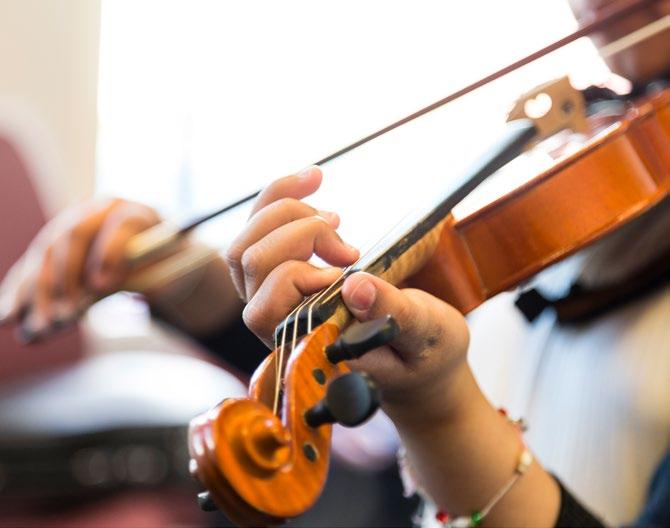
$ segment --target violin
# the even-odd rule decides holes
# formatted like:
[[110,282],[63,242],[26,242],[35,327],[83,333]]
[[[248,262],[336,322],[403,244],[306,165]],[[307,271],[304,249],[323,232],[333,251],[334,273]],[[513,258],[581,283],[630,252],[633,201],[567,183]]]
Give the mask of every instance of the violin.
[[[251,381],[248,398],[226,400],[192,421],[189,431],[190,471],[208,491],[200,496],[204,508],[218,507],[238,525],[277,525],[306,511],[319,497],[327,477],[332,422],[354,426],[368,418],[378,407],[380,395],[372,379],[363,374],[349,371],[345,363],[391,340],[398,330],[391,319],[353,324],[339,292],[347,275],[364,270],[390,282],[420,288],[467,313],[495,295],[523,283],[542,270],[579,251],[653,208],[670,193],[670,89],[665,88],[629,101],[611,100],[589,106],[582,95],[563,80],[532,90],[513,107],[505,134],[454,186],[429,207],[406,220],[344,272],[330,287],[303,300],[275,331],[276,348],[258,368]],[[542,148],[568,130],[578,132],[582,142],[578,149],[549,147],[554,160],[551,166],[522,185],[459,219],[452,211],[482,183],[532,148]],[[551,110],[541,117],[530,117],[527,103],[541,95],[551,98]],[[651,2],[626,2],[626,6],[646,5]]]

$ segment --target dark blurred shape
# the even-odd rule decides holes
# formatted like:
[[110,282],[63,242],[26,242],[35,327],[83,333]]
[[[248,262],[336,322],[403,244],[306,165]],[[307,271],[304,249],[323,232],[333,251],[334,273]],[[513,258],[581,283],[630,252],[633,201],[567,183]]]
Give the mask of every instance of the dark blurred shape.
[[218,509],[216,505],[212,500],[209,492],[206,491],[198,493],[197,497],[197,501],[199,506],[203,511],[208,512],[216,511]]
[[0,462],[3,479],[0,485],[0,510],[9,503],[13,508],[18,505],[33,506],[38,502],[43,506],[71,503],[127,488],[151,488],[161,485],[186,481],[183,470],[185,466],[184,437],[186,433],[183,427],[119,429],[93,433],[50,438],[0,438]]
[[195,522],[202,514],[191,499],[198,487],[189,474],[186,440],[186,427],[191,417],[205,410],[223,397],[238,396],[245,391],[243,385],[222,369],[193,357],[146,352],[126,352],[85,359],[60,372],[45,374],[26,382],[0,390],[0,519],[40,514],[39,519],[65,515],[66,511],[76,512],[94,501],[104,510],[108,500],[125,493],[156,493],[164,503],[162,515],[172,519],[173,501],[189,496],[189,505],[178,516],[181,521]]

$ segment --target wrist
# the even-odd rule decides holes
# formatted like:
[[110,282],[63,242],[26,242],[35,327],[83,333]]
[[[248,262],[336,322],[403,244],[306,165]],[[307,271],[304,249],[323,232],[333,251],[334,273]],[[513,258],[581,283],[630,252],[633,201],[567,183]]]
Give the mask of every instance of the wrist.
[[452,425],[462,421],[472,414],[472,410],[486,401],[477,384],[466,359],[452,369],[448,376],[442,376],[439,380],[429,384],[420,391],[415,393],[410,397],[405,394],[393,395],[389,397],[384,396],[382,407],[401,434],[405,432],[413,434],[425,431],[435,431],[436,427]]
[[556,483],[537,463],[533,463],[517,428],[487,401],[467,368],[461,380],[453,379],[452,386],[460,392],[449,404],[447,412],[427,416],[423,409],[416,407],[413,418],[407,408],[396,409],[393,405],[389,414],[395,423],[406,451],[404,462],[410,488],[419,489],[445,512],[451,512],[459,525],[485,516],[491,525],[510,526],[551,526],[557,515],[559,501]]
[[212,250],[207,248],[208,254],[204,253],[203,262],[173,280],[165,282],[158,287],[150,289],[144,293],[148,303],[158,312],[165,321],[193,336],[205,336],[224,328],[241,314],[242,304],[234,290],[227,267],[220,257],[211,258]]

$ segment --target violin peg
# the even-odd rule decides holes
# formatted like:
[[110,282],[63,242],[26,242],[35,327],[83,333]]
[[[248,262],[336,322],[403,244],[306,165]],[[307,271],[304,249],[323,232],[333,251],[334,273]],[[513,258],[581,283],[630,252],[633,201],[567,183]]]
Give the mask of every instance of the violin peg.
[[379,406],[381,398],[380,392],[375,382],[368,375],[358,372],[350,372],[335,379],[328,386],[325,399],[319,402],[305,413],[305,421],[311,427],[318,427],[322,425],[336,422],[347,427],[353,427],[361,424],[373,415]]
[[208,491],[205,491],[197,494],[197,500],[198,504],[202,511],[208,512],[217,511],[218,508],[212,499]]
[[399,331],[399,327],[393,318],[389,314],[387,316],[370,321],[361,323],[354,323],[345,330],[335,342],[326,348],[326,354],[329,361],[334,364],[344,360],[355,359],[360,357],[369,351],[384,345],[396,337]]

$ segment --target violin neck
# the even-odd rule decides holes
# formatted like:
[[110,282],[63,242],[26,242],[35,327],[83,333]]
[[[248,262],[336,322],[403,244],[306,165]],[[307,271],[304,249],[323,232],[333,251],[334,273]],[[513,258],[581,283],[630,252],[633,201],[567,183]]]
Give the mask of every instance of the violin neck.
[[328,322],[343,326],[348,322],[350,315],[340,295],[341,286],[347,276],[358,271],[364,271],[380,277],[393,284],[399,284],[420,270],[434,252],[444,225],[454,207],[491,175],[523,152],[527,145],[536,139],[539,131],[531,120],[521,119],[508,123],[502,137],[460,178],[456,180],[437,202],[410,215],[402,221],[355,264],[344,270],[342,277],[327,289],[306,299],[276,331],[276,336],[280,336],[286,326],[293,329],[293,325],[298,325],[297,335],[304,335],[319,325]]

